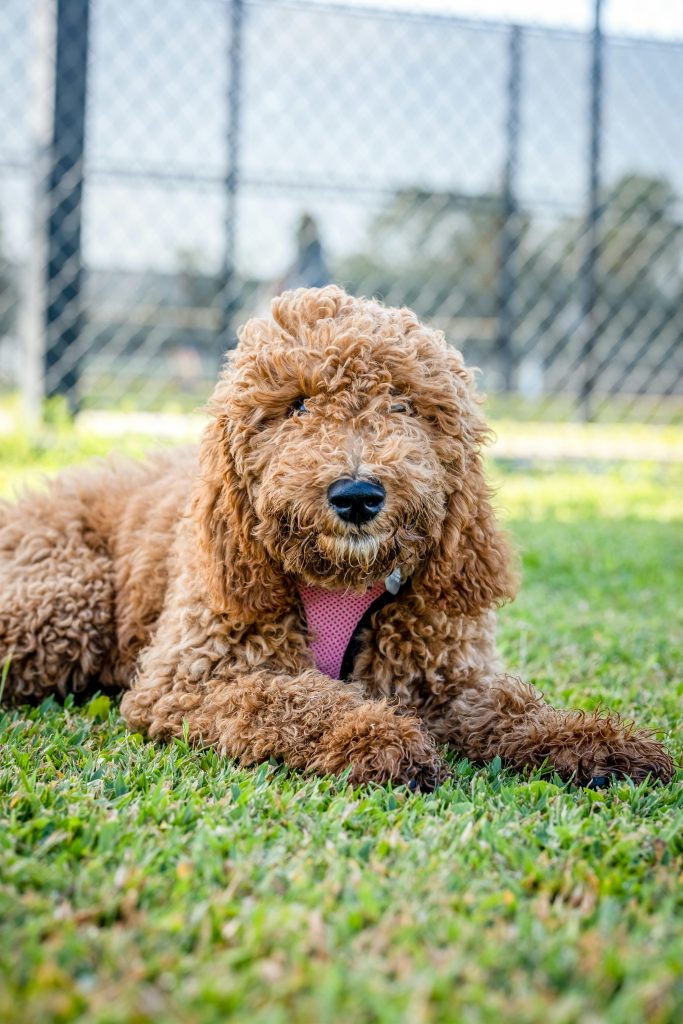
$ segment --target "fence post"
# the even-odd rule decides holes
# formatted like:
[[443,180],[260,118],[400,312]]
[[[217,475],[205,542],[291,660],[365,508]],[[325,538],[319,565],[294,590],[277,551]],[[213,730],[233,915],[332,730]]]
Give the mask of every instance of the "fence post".
[[505,161],[503,171],[501,203],[500,256],[498,310],[498,353],[503,379],[503,387],[506,392],[513,390],[514,378],[514,317],[513,308],[516,279],[515,257],[518,244],[518,207],[516,194],[519,148],[522,58],[522,31],[520,25],[513,25],[510,30],[508,56],[507,105],[505,128]]
[[32,192],[31,225],[27,260],[23,283],[21,307],[20,336],[23,340],[21,366],[20,370],[25,422],[31,429],[40,424],[45,390],[46,321],[44,313],[47,306],[45,271],[47,264],[47,249],[45,227],[47,220],[47,201],[45,183],[48,177],[52,106],[50,85],[54,77],[54,16],[47,3],[37,2],[32,12],[31,41],[33,56],[30,66],[31,76],[31,104],[29,114],[32,148]]
[[593,414],[593,394],[596,382],[596,371],[594,363],[594,353],[599,334],[595,316],[595,308],[598,292],[597,272],[600,247],[600,205],[603,81],[603,57],[602,0],[594,0],[594,18],[591,39],[590,103],[589,188],[586,227],[586,250],[581,270],[582,300],[582,328],[583,342],[582,355],[583,377],[580,396],[581,416],[584,421],[591,421]]
[[35,422],[40,420],[43,397],[64,394],[73,412],[77,405],[78,359],[74,353],[81,327],[81,217],[88,39],[89,0],[38,0],[36,8],[36,55],[33,108],[34,151],[34,185],[33,228],[26,283],[24,392],[29,420]]
[[225,182],[226,192],[225,247],[218,291],[218,301],[220,305],[220,323],[217,340],[219,361],[227,350],[235,344],[233,323],[237,300],[235,285],[238,220],[238,196],[239,186],[241,93],[243,49],[243,0],[231,0],[229,11],[230,25],[228,96],[227,166]]

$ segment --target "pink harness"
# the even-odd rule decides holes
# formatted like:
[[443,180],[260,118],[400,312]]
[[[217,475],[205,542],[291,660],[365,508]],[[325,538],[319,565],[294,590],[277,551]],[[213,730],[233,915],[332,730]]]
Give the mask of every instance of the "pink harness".
[[318,670],[333,679],[340,679],[344,656],[354,633],[363,616],[375,601],[385,593],[385,584],[381,581],[364,593],[348,591],[331,592],[319,587],[301,585],[299,591],[304,608],[309,629],[314,636],[311,647]]

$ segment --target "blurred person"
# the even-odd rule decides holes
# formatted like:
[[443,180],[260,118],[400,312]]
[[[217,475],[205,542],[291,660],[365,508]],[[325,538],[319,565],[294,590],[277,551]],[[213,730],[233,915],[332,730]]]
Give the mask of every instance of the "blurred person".
[[323,287],[331,282],[331,277],[316,219],[305,211],[300,217],[296,232],[296,258],[277,286],[277,291],[302,287]]

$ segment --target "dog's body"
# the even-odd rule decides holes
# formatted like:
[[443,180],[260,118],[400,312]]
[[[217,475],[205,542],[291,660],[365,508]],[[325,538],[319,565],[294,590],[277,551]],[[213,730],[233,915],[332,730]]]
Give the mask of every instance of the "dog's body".
[[[494,521],[479,452],[486,435],[470,374],[439,333],[423,328],[411,313],[356,299],[333,287],[286,294],[274,303],[274,322],[251,320],[244,329],[235,362],[218,383],[200,453],[169,453],[140,464],[110,462],[98,470],[67,473],[46,491],[0,507],[0,663],[10,657],[7,694],[14,702],[96,685],[126,689],[121,708],[129,725],[161,740],[188,733],[246,764],[274,757],[307,771],[340,772],[351,765],[351,780],[434,785],[445,772],[436,744],[445,742],[475,761],[498,756],[514,767],[547,763],[565,777],[583,782],[612,773],[670,779],[673,764],[661,745],[613,717],[560,711],[548,706],[530,686],[503,673],[495,645],[494,607],[515,593],[507,542]],[[386,578],[402,588],[373,605],[362,624],[344,682],[317,670],[301,593],[364,592]]]

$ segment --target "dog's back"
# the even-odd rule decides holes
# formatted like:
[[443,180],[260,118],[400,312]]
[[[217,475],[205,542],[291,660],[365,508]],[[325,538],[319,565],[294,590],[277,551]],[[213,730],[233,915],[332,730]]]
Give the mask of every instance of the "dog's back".
[[130,684],[138,652],[148,640],[163,603],[176,525],[187,501],[197,470],[196,452],[191,448],[158,453],[142,461],[114,458],[61,474],[44,489],[24,492],[16,502],[0,504],[0,665],[11,659],[6,696],[12,700],[36,699],[55,691],[59,693],[82,690],[94,683],[101,687],[124,687]]

